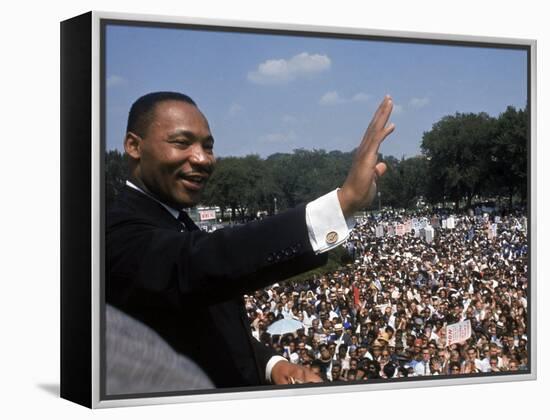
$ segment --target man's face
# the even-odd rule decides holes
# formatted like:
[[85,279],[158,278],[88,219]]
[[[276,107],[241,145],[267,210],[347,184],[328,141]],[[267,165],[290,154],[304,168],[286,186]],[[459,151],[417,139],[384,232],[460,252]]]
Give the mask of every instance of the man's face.
[[188,207],[196,204],[209,176],[213,169],[215,162],[213,151],[214,142],[207,121],[201,112],[195,106],[181,101],[167,100],[159,103],[154,107],[152,120],[138,146],[139,152],[135,174],[149,192],[168,204],[178,207]]
[[429,349],[426,348],[422,350],[422,357],[424,361],[429,361],[431,357],[431,355]]

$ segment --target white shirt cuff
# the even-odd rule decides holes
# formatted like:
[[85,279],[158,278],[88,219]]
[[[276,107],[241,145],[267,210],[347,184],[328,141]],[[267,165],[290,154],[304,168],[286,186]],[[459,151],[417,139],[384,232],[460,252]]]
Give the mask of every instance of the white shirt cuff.
[[266,366],[265,374],[266,376],[266,381],[271,383],[272,382],[271,375],[272,370],[276,363],[280,361],[284,361],[288,362],[289,361],[285,358],[277,355],[278,356],[272,356],[269,360]]
[[308,228],[309,238],[314,252],[318,254],[328,251],[334,248],[344,242],[355,225],[355,219],[352,217],[345,219],[341,209],[337,194],[337,190],[335,190],[307,204],[306,209],[306,223]]

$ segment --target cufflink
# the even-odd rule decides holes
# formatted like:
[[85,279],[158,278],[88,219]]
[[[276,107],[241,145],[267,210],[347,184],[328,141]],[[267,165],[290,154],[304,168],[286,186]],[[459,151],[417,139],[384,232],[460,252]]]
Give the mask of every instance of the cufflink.
[[325,240],[326,240],[327,244],[333,244],[337,242],[338,240],[338,233],[334,231],[330,231],[332,232],[327,233]]

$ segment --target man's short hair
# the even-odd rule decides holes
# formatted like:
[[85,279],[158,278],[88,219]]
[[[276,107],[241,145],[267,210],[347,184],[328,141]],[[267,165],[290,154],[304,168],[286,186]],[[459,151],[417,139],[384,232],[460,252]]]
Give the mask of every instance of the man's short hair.
[[171,100],[187,103],[196,107],[196,103],[188,96],[182,93],[166,91],[162,91],[160,92],[153,92],[142,96],[135,101],[130,108],[127,125],[127,132],[131,132],[143,137],[146,133],[147,129],[152,121],[155,106],[161,102]]

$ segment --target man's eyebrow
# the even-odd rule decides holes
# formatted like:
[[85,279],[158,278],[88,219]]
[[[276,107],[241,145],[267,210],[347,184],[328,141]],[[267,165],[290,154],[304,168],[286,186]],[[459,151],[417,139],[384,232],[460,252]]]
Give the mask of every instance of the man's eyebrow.
[[168,135],[168,140],[173,139],[180,136],[186,137],[194,141],[210,141],[214,144],[214,139],[212,135],[211,134],[207,136],[202,138],[198,136],[193,132],[189,130],[185,130],[181,129],[182,130],[177,130]]

